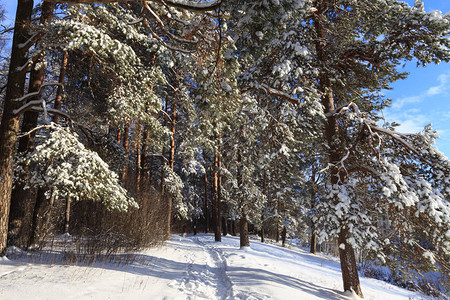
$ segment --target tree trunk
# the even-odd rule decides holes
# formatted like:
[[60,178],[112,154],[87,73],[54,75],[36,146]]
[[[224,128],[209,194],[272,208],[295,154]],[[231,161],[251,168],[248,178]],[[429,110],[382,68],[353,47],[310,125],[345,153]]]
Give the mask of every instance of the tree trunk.
[[174,171],[175,153],[175,144],[176,124],[176,118],[177,114],[176,105],[174,104],[172,104],[172,108],[171,125],[171,130],[172,134],[170,148],[170,153],[169,160],[170,168],[172,171],[173,172]]
[[[338,169],[339,162],[343,156],[343,149],[339,139],[339,127],[336,115],[330,113],[334,111],[335,107],[333,89],[330,79],[330,75],[324,72],[319,75],[320,90],[322,93],[321,100],[324,107],[324,112],[327,117],[327,121],[325,125],[325,134],[329,151],[328,158],[330,165],[335,167],[331,167],[331,184],[343,184],[346,180],[346,173]],[[344,287],[344,291],[354,290],[358,296],[363,297],[358,276],[354,249],[345,241],[349,237],[348,229],[345,228],[345,224],[342,224],[341,234],[339,234],[339,244],[345,245],[345,249],[339,249]],[[314,24],[317,36],[315,44],[318,60],[324,64],[327,64],[326,40],[326,29],[323,24],[322,18],[325,12],[328,8],[321,2],[319,2],[314,13]]]
[[123,145],[125,152],[125,160],[122,171],[121,176],[121,181],[124,186],[127,178],[128,162],[128,149],[129,151],[130,130],[129,121],[125,124],[124,128],[123,137]]
[[22,69],[27,61],[27,47],[20,47],[20,44],[25,44],[29,37],[27,25],[29,25],[33,7],[33,0],[18,0],[11,56],[4,104],[4,108],[0,128],[0,255],[5,255],[4,251],[6,247],[11,199],[12,186],[13,182],[13,168],[12,159],[16,152],[17,134],[19,130],[20,120],[20,116],[15,115],[13,111],[22,105],[22,101],[17,100],[23,96],[26,77],[26,73]]
[[[264,210],[263,211],[261,215],[261,242],[263,243],[265,242],[265,238],[264,221],[265,217]],[[267,196],[267,176],[266,172],[264,172],[263,181],[263,195]]]
[[116,133],[116,142],[119,144],[121,144],[121,129],[118,123]]
[[358,272],[357,270],[355,252],[351,245],[347,242],[348,234],[348,228],[343,228],[339,234],[338,240],[339,248],[339,252],[343,282],[345,291],[349,291],[353,290],[358,296],[362,298],[363,296],[361,289]]
[[248,228],[247,213],[245,206],[242,210],[242,215],[239,221],[240,233],[240,248],[246,247],[250,247],[249,236]]
[[42,239],[46,231],[54,200],[53,194],[47,199],[44,189],[39,189],[37,195],[33,211],[33,215],[30,234],[27,246],[28,249],[33,246],[39,243]]
[[287,231],[286,226],[283,226],[282,233],[281,232],[282,243],[282,247],[285,247],[286,241]]
[[[22,166],[27,177],[25,182],[17,182],[12,192],[9,219],[8,242],[9,245],[17,246],[25,242],[28,246],[32,233],[33,228],[26,230],[23,228],[27,215],[26,211],[30,208],[36,194],[34,189],[29,188],[25,190],[25,187],[28,182],[30,170],[30,166]],[[37,64],[41,62],[39,59],[31,68],[28,93],[38,92],[40,89],[44,80],[44,75],[45,67],[35,68]],[[39,112],[26,111],[23,116],[21,131],[23,135],[36,127],[38,123]],[[19,140],[18,152],[22,154],[30,153],[34,150],[36,132],[34,131],[26,135],[22,136]],[[55,4],[48,2],[43,2],[40,23],[45,24],[51,21]],[[29,99],[28,101],[38,100],[40,97],[39,95]],[[62,91],[62,87],[58,87],[58,92]],[[38,192],[38,195],[43,194]],[[32,224],[33,227],[33,219]]]
[[226,217],[222,217],[222,224],[223,236],[227,236],[228,234],[228,226]]
[[[175,151],[175,145],[176,123],[176,118],[177,112],[175,103],[173,103],[172,106],[171,126],[171,130],[172,134],[170,145],[169,162],[169,166],[173,174],[174,171]],[[172,212],[173,208],[172,197],[169,195],[164,195],[166,196],[167,206],[167,232],[169,239],[170,237],[171,232]]]
[[205,167],[204,180],[204,206],[205,216],[204,214],[205,220],[205,233],[208,233],[209,231],[209,225],[208,202],[208,189],[207,172]]
[[[54,108],[55,110],[59,110],[61,109],[63,94],[63,85],[65,81],[65,76],[67,68],[68,60],[68,52],[64,50],[60,72],[58,82],[60,85],[58,86],[56,100],[55,98]],[[57,123],[59,118],[58,114],[54,114],[52,120],[55,123]]]
[[231,225],[231,233],[233,236],[237,236],[236,231],[236,220],[232,220]]
[[[48,227],[53,207],[54,201],[54,197],[53,190],[51,191],[51,195],[48,200],[45,195],[46,190],[43,188],[39,188],[37,194],[35,205],[33,211],[33,217],[31,226],[31,230],[28,241],[27,248],[33,245],[38,243],[41,239]],[[68,59],[68,53],[66,50],[63,54],[58,82],[60,84],[57,89],[57,93],[54,105],[54,109],[57,110],[61,109],[63,94],[63,85],[65,81],[65,75],[67,67]],[[59,118],[59,114],[54,114],[52,118],[52,122],[57,123]],[[54,6],[52,6],[52,10],[51,13],[53,13]],[[44,5],[48,3],[45,1]]]
[[[162,149],[161,160],[161,172],[160,189],[160,193],[161,201],[162,201],[168,205],[168,203],[166,200],[165,189],[164,191],[165,181],[165,175],[166,177],[164,165],[167,163],[165,158],[166,152],[166,148],[164,145]],[[166,209],[166,228],[165,239],[168,240],[170,239],[170,223],[167,223],[167,221],[171,218],[167,216],[168,209],[167,205]],[[167,115],[168,107],[167,101],[166,100],[165,106],[165,110],[166,114],[164,115],[163,127],[167,126],[167,119],[166,115]]]
[[[220,143],[221,135],[219,132],[218,145],[218,178],[217,195],[218,213],[216,217],[217,217],[218,226],[217,231],[219,236],[220,236],[221,226],[221,221],[223,212],[222,201],[222,197],[221,199],[222,194],[221,191],[222,187],[221,182],[222,184],[221,167],[222,163],[221,156],[221,147]],[[221,242],[221,237],[220,240]]]
[[[316,247],[317,239],[317,235],[315,231],[315,225],[313,221],[311,219],[311,230],[310,249],[310,253],[315,254],[316,254],[317,248]],[[313,209],[315,205],[315,180],[316,180],[315,175],[315,169],[313,168],[311,180],[312,184],[311,193],[311,209]]]
[[276,239],[275,237],[276,243],[278,243],[280,239],[278,238],[280,238],[279,225],[279,217],[277,217],[276,224]]
[[140,124],[136,126],[138,132],[136,133],[137,137],[136,148],[136,183],[135,190],[139,193],[141,185],[142,167],[142,158],[143,160],[142,152],[143,148],[142,150],[141,144],[143,144],[146,142],[142,143],[143,136],[141,133],[142,129],[141,131],[142,126]]
[[[34,189],[29,188],[25,188],[28,183],[30,171],[30,166],[23,166],[24,172],[28,178],[23,182],[18,182],[12,190],[11,199],[11,203],[9,219],[8,244],[12,246],[19,246],[21,239],[24,243],[27,230],[23,228],[25,223],[26,213],[29,208],[29,203],[33,201]],[[29,93],[37,92],[40,88],[44,78],[44,68],[37,69],[36,71],[33,64],[30,75]],[[19,138],[18,153],[23,154],[30,153],[33,151],[35,144],[35,130],[29,134],[23,136]],[[21,133],[24,134],[30,131],[37,126],[39,114],[39,112],[27,111],[23,115]],[[41,96],[37,96],[30,99],[29,101],[38,100]],[[45,4],[49,2],[44,2]]]
[[314,225],[312,225],[312,230],[310,242],[310,253],[315,254],[316,254],[317,248],[317,236],[314,230]]
[[261,243],[264,243],[265,241],[265,233],[264,226],[263,222],[264,224],[264,220],[265,216],[264,213],[262,213],[261,220],[262,221],[261,226],[260,236],[261,238]]
[[214,218],[213,216],[214,225],[215,241],[220,243],[221,239],[221,217],[219,193],[218,189],[219,179],[219,155],[217,152],[214,157],[214,164],[213,185],[213,194]]
[[70,219],[71,209],[71,198],[69,197],[67,197],[66,202],[65,219],[64,233],[68,234],[69,232]]
[[198,231],[198,227],[197,229],[198,223],[198,218],[196,217],[195,216],[193,228],[193,232],[194,236],[197,235]]

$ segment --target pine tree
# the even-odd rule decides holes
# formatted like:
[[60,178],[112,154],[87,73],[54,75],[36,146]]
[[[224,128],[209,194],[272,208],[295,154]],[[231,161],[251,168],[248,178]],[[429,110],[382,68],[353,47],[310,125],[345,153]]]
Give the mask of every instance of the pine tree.
[[11,56],[4,105],[0,129],[0,255],[4,255],[6,246],[12,186],[13,182],[12,176],[13,168],[12,160],[15,153],[15,150],[19,128],[20,116],[14,113],[15,109],[19,108],[22,104],[21,98],[24,93],[24,87],[26,78],[26,74],[23,70],[27,62],[27,47],[20,47],[21,44],[26,44],[29,37],[28,28],[31,18],[33,4],[33,0],[20,0],[18,4],[15,22],[14,32]]
[[[278,98],[298,105],[306,122],[301,122],[306,133],[318,138],[317,145],[323,140],[327,142],[321,152],[329,159],[323,169],[326,173],[329,195],[316,208],[328,216],[317,218],[316,223],[333,224],[322,229],[319,236],[323,238],[338,237],[339,249],[345,290],[353,290],[362,297],[356,266],[354,249],[375,246],[378,250],[383,243],[371,242],[370,227],[374,221],[369,217],[359,193],[358,178],[373,177],[370,152],[361,151],[360,144],[376,136],[398,137],[396,133],[379,128],[375,125],[379,118],[376,113],[389,103],[379,92],[384,88],[388,88],[390,83],[406,76],[395,69],[402,61],[415,58],[422,65],[449,59],[448,20],[437,13],[424,13],[418,1],[415,8],[398,1],[337,1],[318,0],[312,1],[267,3],[265,13],[255,13],[242,18],[237,27],[252,28],[255,36],[240,34],[239,41],[244,45],[242,49],[261,46],[254,64],[248,67],[241,77],[241,82],[255,90],[263,90]],[[419,153],[407,143],[399,142],[412,153]],[[311,126],[319,122],[323,125],[323,132]],[[387,167],[385,163],[380,163],[378,170]],[[285,9],[296,5],[296,10]],[[408,206],[415,204],[407,200]]]

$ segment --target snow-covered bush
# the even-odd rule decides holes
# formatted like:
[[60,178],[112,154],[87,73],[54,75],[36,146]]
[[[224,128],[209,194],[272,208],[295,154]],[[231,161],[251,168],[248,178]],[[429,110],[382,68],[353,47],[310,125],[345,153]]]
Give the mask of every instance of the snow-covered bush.
[[84,200],[89,200],[103,203],[107,209],[112,210],[126,211],[132,207],[138,208],[137,203],[129,196],[127,192],[119,183],[117,174],[110,170],[108,165],[99,157],[97,153],[87,149],[79,140],[77,134],[70,129],[59,126],[54,123],[44,127],[49,130],[49,136],[43,143],[37,146],[33,152],[26,155],[27,156],[17,158],[17,166],[30,165],[35,166],[29,178],[28,187],[40,187],[48,189],[52,189],[52,196],[56,199],[64,199],[68,197],[75,201]]

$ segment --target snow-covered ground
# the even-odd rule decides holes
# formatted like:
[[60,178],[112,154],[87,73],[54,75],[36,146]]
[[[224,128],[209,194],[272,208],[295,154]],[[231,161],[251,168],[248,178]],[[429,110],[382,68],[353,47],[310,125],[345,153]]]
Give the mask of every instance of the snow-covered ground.
[[[11,255],[7,258],[0,258],[0,299],[193,299],[297,299],[351,299],[352,295],[342,293],[342,280],[338,262],[319,256],[315,256],[300,250],[292,250],[252,241],[251,248],[239,249],[239,239],[235,237],[223,237],[222,243],[215,243],[213,235],[201,235],[183,237],[175,235],[163,246],[146,250],[134,256],[124,255],[116,257],[116,262],[99,259],[95,262],[79,261],[61,265],[62,254],[57,252],[50,255]],[[424,295],[402,289],[378,280],[361,278],[363,292],[366,299],[425,299]]]

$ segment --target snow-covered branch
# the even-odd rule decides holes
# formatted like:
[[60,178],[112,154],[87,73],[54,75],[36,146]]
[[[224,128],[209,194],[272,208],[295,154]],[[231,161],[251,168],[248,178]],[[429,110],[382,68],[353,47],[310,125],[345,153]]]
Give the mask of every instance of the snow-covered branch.
[[[218,0],[202,2],[198,2],[177,0],[152,0],[155,2],[161,3],[175,8],[197,12],[204,12],[214,10],[220,7],[222,1]],[[122,0],[47,0],[47,2],[61,3],[76,4],[99,4],[116,3]],[[140,2],[142,1],[134,0],[134,2]]]
[[286,100],[295,105],[299,105],[300,103],[299,99],[296,98],[290,95],[283,91],[282,91],[272,88],[265,84],[258,84],[260,85],[256,86],[260,88],[269,94],[280,98]]
[[415,154],[419,159],[421,161],[431,166],[433,166],[431,162],[423,158],[423,157],[416,148],[404,139],[402,138],[406,135],[389,130],[375,126],[369,126],[370,130],[376,132],[384,134],[389,136],[401,144],[406,148]]
[[332,110],[326,114],[327,117],[331,117],[331,116],[340,114],[352,109],[354,110],[357,115],[361,114],[361,113],[357,104],[353,102],[351,102],[347,105],[336,109],[337,110]]
[[[42,84],[39,90],[35,92],[29,93],[20,98],[14,100],[18,102],[23,102],[29,99],[31,99],[35,97],[40,96],[44,88],[48,87],[49,86],[62,86],[61,84],[57,82],[52,82],[54,83],[46,83]],[[23,112],[24,108],[25,108],[29,106],[28,104],[33,102],[32,100],[21,107],[13,111],[13,114],[17,115],[18,114],[22,112]],[[35,101],[40,101],[33,104],[32,105],[40,104],[43,101],[41,100],[37,100]]]
[[44,33],[42,32],[38,32],[33,35],[24,43],[18,45],[19,48],[23,50],[27,50],[38,40],[42,37]]

